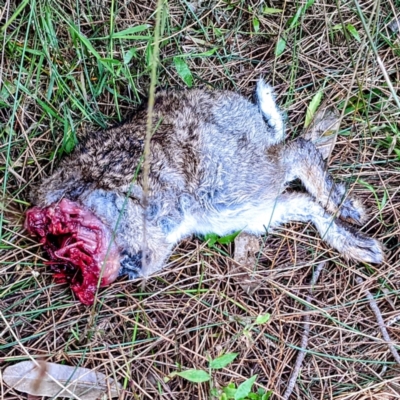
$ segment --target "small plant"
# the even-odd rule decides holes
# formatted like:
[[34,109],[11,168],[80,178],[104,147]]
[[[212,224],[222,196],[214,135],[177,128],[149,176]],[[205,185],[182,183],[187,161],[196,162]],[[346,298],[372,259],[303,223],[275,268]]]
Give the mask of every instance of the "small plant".
[[340,31],[344,32],[345,29],[353,38],[359,42],[361,42],[361,39],[359,34],[357,30],[352,24],[348,24],[345,26],[342,25],[342,24],[338,24],[332,27],[332,32]]
[[228,384],[225,388],[222,389],[222,393],[218,393],[214,394],[212,390],[211,395],[216,397],[219,400],[235,400],[239,399],[250,400],[268,400],[272,394],[272,390],[267,392],[262,388],[258,388],[257,392],[252,392],[251,389],[257,375],[253,376],[244,382],[236,388],[235,384],[233,383]]
[[242,231],[237,231],[233,233],[222,237],[214,233],[211,233],[204,236],[204,240],[208,242],[207,245],[211,248],[215,248],[215,244],[219,244],[223,245],[226,244],[233,243],[235,239],[239,234]]
[[[235,383],[230,383],[221,389],[210,387],[210,396],[219,400],[268,400],[272,394],[272,390],[267,392],[262,388],[258,388],[256,392],[252,392],[252,388],[258,376],[257,373],[236,387]],[[209,361],[209,371],[207,372],[203,370],[193,369],[172,373],[163,380],[167,382],[176,376],[178,376],[194,383],[199,383],[210,382],[211,385],[212,372],[226,367],[235,360],[239,353],[227,353]],[[250,329],[256,325],[261,325],[267,323],[270,318],[270,314],[266,313],[258,316],[253,323],[247,324],[243,331],[243,335],[248,335]]]
[[210,233],[206,235],[202,236],[199,236],[199,240],[200,239],[206,242],[207,242],[207,246],[211,249],[215,250],[217,252],[226,256],[228,255],[220,246],[216,246],[217,244],[221,245],[225,245],[234,242],[235,238],[239,235],[241,231],[238,231],[231,234],[222,237],[214,233]]

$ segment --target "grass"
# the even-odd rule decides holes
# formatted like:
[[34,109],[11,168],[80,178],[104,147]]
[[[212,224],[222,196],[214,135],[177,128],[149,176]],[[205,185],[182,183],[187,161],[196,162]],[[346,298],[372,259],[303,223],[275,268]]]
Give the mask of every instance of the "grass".
[[[232,260],[232,244],[209,246],[192,237],[179,245],[167,266],[159,275],[140,283],[120,280],[100,292],[95,311],[78,303],[66,286],[54,284],[39,247],[23,230],[23,215],[29,204],[29,188],[52,171],[64,154],[70,152],[83,132],[103,128],[124,120],[148,94],[154,38],[155,1],[63,1],[37,0],[21,2],[17,7],[10,1],[0,11],[0,77],[0,182],[1,186],[0,247],[0,309],[4,324],[0,324],[0,366],[29,357],[97,369],[125,385],[121,398],[210,399],[209,384],[194,384],[175,374],[188,369],[207,370],[209,361],[227,353],[239,353],[235,361],[212,373],[212,388],[218,391],[232,383],[237,386],[257,374],[255,389],[272,390],[274,400],[285,392],[301,341],[305,301],[312,271],[319,262],[328,261],[314,290],[310,314],[310,334],[306,357],[292,398],[309,399],[389,399],[400,398],[398,372],[365,296],[364,286],[356,284],[355,277],[360,275],[375,298],[386,322],[399,315],[400,236],[400,145],[398,100],[400,37],[387,28],[400,4],[396,1],[275,1],[267,3],[241,0],[210,2],[164,1],[160,24],[160,61],[157,71],[158,86],[180,88],[193,85],[236,90],[249,96],[259,75],[265,76],[276,87],[277,99],[287,117],[288,139],[302,133],[307,109],[317,92],[323,88],[322,107],[335,106],[342,116],[338,141],[330,161],[330,171],[368,206],[371,216],[363,231],[382,240],[387,248],[387,261],[379,267],[347,263],[321,241],[311,225],[293,224],[266,238],[254,276],[262,286],[250,296],[240,288],[241,277]],[[0,398],[22,400],[25,396],[0,384]],[[400,343],[399,321],[387,328],[394,343]],[[267,324],[252,326],[257,317],[268,312],[272,317]]]

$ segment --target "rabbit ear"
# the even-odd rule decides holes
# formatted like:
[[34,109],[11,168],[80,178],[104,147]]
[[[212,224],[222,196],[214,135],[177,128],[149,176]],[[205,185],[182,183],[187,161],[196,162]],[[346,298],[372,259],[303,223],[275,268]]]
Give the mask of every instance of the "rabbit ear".
[[257,82],[255,93],[254,91],[254,97],[255,101],[259,108],[262,114],[264,119],[273,131],[274,141],[270,144],[275,144],[280,142],[284,140],[285,134],[285,126],[282,114],[276,103],[274,94],[272,86],[267,83],[261,78]]
[[334,108],[326,108],[318,111],[314,118],[313,122],[307,131],[301,135],[304,139],[309,140],[314,143],[317,148],[322,155],[323,159],[327,160],[330,156],[335,146],[337,138],[337,134],[340,124],[340,115]]

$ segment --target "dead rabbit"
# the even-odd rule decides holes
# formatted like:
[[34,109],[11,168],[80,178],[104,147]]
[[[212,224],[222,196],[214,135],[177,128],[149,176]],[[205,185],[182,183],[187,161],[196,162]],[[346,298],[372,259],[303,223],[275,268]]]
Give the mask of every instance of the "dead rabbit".
[[[59,281],[67,281],[83,303],[91,305],[99,278],[101,287],[109,284],[120,275],[127,274],[131,278],[150,275],[162,268],[176,243],[193,234],[215,233],[222,236],[239,230],[259,235],[269,229],[291,221],[312,222],[324,240],[346,258],[372,263],[380,263],[385,259],[380,242],[358,232],[345,221],[361,225],[367,217],[360,201],[347,194],[343,185],[335,183],[327,171],[322,156],[313,143],[302,138],[284,144],[285,126],[270,86],[260,79],[256,86],[254,103],[234,92],[193,89],[186,91],[161,91],[156,94],[153,116],[154,133],[151,138],[149,189],[145,202],[141,165],[145,139],[147,110],[137,112],[128,122],[113,128],[92,133],[82,138],[73,153],[62,161],[57,170],[32,191],[31,199],[36,206],[28,210],[25,225],[30,233],[39,237],[49,254]],[[296,178],[300,180],[307,192],[286,191],[287,185]]]

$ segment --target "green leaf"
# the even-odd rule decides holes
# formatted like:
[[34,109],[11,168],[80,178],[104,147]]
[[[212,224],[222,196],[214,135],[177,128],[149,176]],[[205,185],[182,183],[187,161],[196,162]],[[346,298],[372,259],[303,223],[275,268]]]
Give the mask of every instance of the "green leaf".
[[305,11],[315,3],[315,0],[308,0],[308,1],[305,6],[304,8],[304,12]]
[[177,58],[186,58],[205,57],[213,55],[217,50],[217,47],[216,47],[207,51],[199,53],[191,53],[181,54],[174,57],[174,59]]
[[282,37],[280,37],[277,43],[275,50],[275,56],[277,57],[281,55],[284,51],[286,47],[286,40]]
[[281,9],[272,8],[268,7],[264,7],[263,9],[263,13],[266,14],[272,14],[281,13],[284,11]]
[[307,109],[305,121],[304,128],[308,128],[308,127],[311,123],[323,97],[323,91],[321,88],[314,96],[309,105]]
[[64,144],[64,149],[66,153],[66,154],[70,154],[74,148],[76,144],[75,135],[73,135],[72,133],[65,139]]
[[206,56],[210,56],[214,54],[216,52],[217,48],[215,48],[217,47],[213,48],[207,51],[201,53],[197,53],[192,56],[199,57]]
[[357,30],[353,25],[349,24],[346,27],[346,28],[351,35],[359,42],[361,42],[361,39]]
[[154,46],[151,44],[153,43],[152,40],[149,40],[145,51],[145,55],[146,65],[148,69],[151,69],[152,62],[154,62],[153,57],[153,52]]
[[228,244],[234,242],[235,238],[238,236],[241,231],[237,231],[233,233],[232,234],[221,237],[217,239],[217,242],[220,244]]
[[134,33],[138,33],[143,31],[149,28],[152,25],[141,25],[139,26],[132,27],[118,32],[114,32],[113,34],[101,37],[91,38],[91,40],[97,40],[118,39],[122,39],[143,40],[149,39],[152,37],[148,35],[134,35]]
[[132,58],[136,56],[137,52],[136,48],[132,48],[124,54],[123,60],[124,64],[128,64],[131,60]]
[[363,179],[358,179],[358,181],[357,182],[364,186],[372,192],[375,198],[377,204],[379,205],[380,203],[379,198],[376,191],[374,187],[365,181],[361,180]]
[[260,24],[258,18],[254,17],[253,20],[253,26],[254,32],[258,32],[260,28]]
[[186,62],[182,58],[178,57],[174,57],[173,62],[174,60],[175,67],[179,76],[186,84],[189,88],[192,87],[193,83],[193,77],[191,72]]
[[110,58],[102,58],[98,60],[103,64],[116,65],[121,65],[121,62],[119,60]]
[[259,315],[256,319],[255,324],[260,325],[264,324],[270,320],[271,315],[269,313],[265,313],[267,314]]
[[70,114],[69,116],[69,111],[65,111],[64,120],[64,126],[63,145],[63,149],[67,154],[71,153],[77,143],[77,140],[75,132],[73,130],[69,120]]
[[191,370],[181,371],[183,372],[178,372],[177,375],[191,382],[198,383],[206,382],[210,380],[210,378],[209,374],[202,370],[190,369]]
[[272,395],[273,394],[272,390],[270,391],[266,392],[268,393],[263,394],[261,400],[269,400],[269,399]]
[[211,396],[217,397],[219,396],[219,392],[217,388],[211,388],[210,392]]
[[73,33],[87,49],[97,60],[101,59],[100,55],[95,49],[92,45],[87,37],[79,31],[79,30],[73,23],[69,22],[71,33]]
[[60,118],[57,112],[56,112],[49,106],[44,102],[38,98],[36,100],[39,105],[50,115],[55,118],[59,121],[62,121],[62,118]]
[[26,48],[25,47],[25,52],[28,53],[35,55],[41,56],[45,54],[42,51],[34,49]]
[[258,375],[254,375],[254,376],[248,379],[238,386],[234,399],[237,400],[239,400],[246,397],[251,391],[253,385]]
[[292,29],[297,23],[299,19],[303,13],[304,9],[302,5],[301,7],[299,7],[294,17],[289,19],[288,21],[289,27],[288,25],[288,29]]
[[216,358],[210,362],[209,366],[213,369],[220,369],[225,367],[233,361],[238,355],[238,353],[228,353]]
[[167,376],[164,376],[163,380],[166,384],[168,382],[177,375],[178,372],[175,371],[171,373]]
[[9,17],[8,18],[5,23],[0,30],[0,32],[5,32],[8,27],[8,26],[12,24],[12,23],[18,16],[23,10],[29,2],[29,0],[23,0],[18,6],[12,15]]
[[375,188],[372,185],[365,181],[361,179],[358,179],[358,183],[362,184],[364,186],[368,189],[374,194],[376,194]]
[[[16,89],[16,88],[11,82],[7,81],[3,81],[3,83],[2,87],[0,91],[0,99],[6,102],[6,101],[10,96],[10,95],[15,93]],[[6,104],[8,103],[3,103]]]
[[208,245],[209,247],[213,247],[217,241],[219,236],[214,233],[210,233],[206,235],[204,237],[205,242],[206,241],[208,241]]
[[144,38],[148,38],[148,36],[142,37],[144,36],[132,36],[132,35],[143,31],[148,29],[151,26],[147,24],[143,24],[145,25],[134,26],[118,32],[114,32],[112,35],[112,38],[117,39],[133,39],[140,38],[140,39]]
[[[385,206],[387,202],[387,191],[385,190],[383,194],[383,197],[380,203],[378,203],[378,207],[379,211],[383,211],[382,210]],[[395,149],[394,149],[395,151],[397,150]],[[398,149],[397,151],[399,151]]]
[[295,27],[299,21],[300,17],[301,17],[306,13],[307,9],[313,5],[315,1],[316,0],[309,0],[304,6],[300,6],[297,10],[295,15],[293,16],[295,17],[290,18],[287,23],[288,27],[289,30]]
[[225,394],[228,399],[230,399],[234,398],[235,395],[237,390],[235,385],[234,383],[230,383],[224,388],[223,389],[223,393]]

